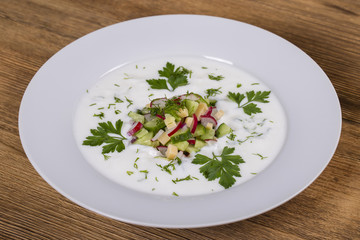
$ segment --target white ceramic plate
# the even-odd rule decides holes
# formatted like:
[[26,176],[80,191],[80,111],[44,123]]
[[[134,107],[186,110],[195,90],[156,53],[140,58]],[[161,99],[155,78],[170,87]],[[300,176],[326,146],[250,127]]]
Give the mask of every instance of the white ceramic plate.
[[[299,193],[316,179],[330,161],[338,143],[341,129],[341,113],[338,98],[330,81],[318,65],[302,51],[287,41],[265,30],[237,21],[214,17],[191,15],[165,15],[127,21],[104,28],[89,34],[68,45],[47,61],[36,74],[26,90],[21,104],[19,116],[19,128],[21,140],[26,154],[37,171],[49,184],[63,195],[79,205],[103,215],[125,222],[148,226],[178,228],[201,227],[223,224],[241,220],[263,213],[287,201]],[[258,78],[272,89],[280,100],[287,114],[288,122],[288,133],[286,143],[275,161],[265,170],[248,182],[218,193],[193,197],[161,197],[130,190],[109,180],[94,170],[82,156],[75,143],[72,126],[73,122],[73,115],[80,97],[90,87],[105,73],[124,63],[157,56],[178,55],[208,56],[228,61]]]

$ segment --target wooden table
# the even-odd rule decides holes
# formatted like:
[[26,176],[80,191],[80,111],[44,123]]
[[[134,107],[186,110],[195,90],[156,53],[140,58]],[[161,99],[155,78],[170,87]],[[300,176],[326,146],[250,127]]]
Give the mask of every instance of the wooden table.
[[[0,239],[203,239],[360,239],[360,63],[360,1],[350,0],[290,0],[286,1],[204,0],[113,1],[31,0],[0,0],[0,7],[0,166]],[[213,15],[243,21],[268,30],[294,43],[314,59],[328,75],[338,94],[342,108],[343,123],[341,139],[336,152],[327,168],[313,184],[295,198],[271,211],[250,219],[222,226],[194,229],[165,229],[137,226],[113,220],[84,209],[65,198],[48,185],[33,168],[26,156],[21,145],[18,133],[18,110],[23,93],[34,74],[52,55],[71,42],[84,35],[102,27],[127,20],[147,16],[178,13]]]

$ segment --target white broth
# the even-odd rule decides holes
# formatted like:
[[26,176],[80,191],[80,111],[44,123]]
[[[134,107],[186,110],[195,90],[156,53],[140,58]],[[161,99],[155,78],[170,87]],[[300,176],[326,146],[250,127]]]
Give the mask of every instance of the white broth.
[[[241,177],[235,177],[236,181],[234,187],[254,177],[267,167],[276,157],[284,142],[286,134],[286,119],[284,111],[274,93],[270,93],[267,103],[255,102],[262,112],[249,115],[233,101],[226,96],[231,92],[244,94],[250,91],[271,91],[260,80],[229,64],[200,57],[173,56],[169,57],[151,59],[129,63],[107,73],[91,88],[84,95],[80,100],[74,120],[74,135],[79,148],[85,159],[99,172],[115,182],[132,189],[158,195],[189,196],[221,191],[225,188],[219,184],[219,179],[209,181],[199,170],[202,165],[192,164],[195,154],[201,154],[212,158],[213,154],[220,155],[224,147],[235,148],[234,154],[241,156],[245,163],[239,164]],[[218,126],[222,123],[226,123],[233,131],[233,136],[229,134],[220,138],[204,147],[198,152],[182,158],[181,164],[174,163],[175,170],[171,167],[171,175],[160,167],[169,164],[169,160],[160,157],[159,151],[152,147],[130,143],[131,138],[126,134],[132,126],[132,119],[128,116],[128,112],[144,108],[152,99],[165,97],[169,98],[191,92],[206,96],[205,89],[219,89],[221,93],[209,99],[217,99],[216,108],[224,111],[224,115],[218,122]],[[89,146],[83,145],[83,141],[91,134],[89,129],[97,129],[98,123],[110,121],[114,124],[120,118],[123,122],[121,134],[128,139],[123,141],[125,149],[120,152],[102,154],[102,146]],[[181,66],[192,71],[188,79],[189,85],[179,87],[172,91],[161,89],[151,89],[146,79],[160,79],[158,71],[164,67],[168,61],[177,67]],[[218,81],[209,79],[209,75],[224,77]],[[172,181],[186,178],[182,181]]]

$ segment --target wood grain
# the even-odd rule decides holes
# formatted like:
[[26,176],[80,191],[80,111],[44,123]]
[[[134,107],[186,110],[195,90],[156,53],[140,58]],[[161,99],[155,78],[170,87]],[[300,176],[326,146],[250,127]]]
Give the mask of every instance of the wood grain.
[[[274,1],[258,0],[249,1],[241,0],[213,0],[107,1],[94,0],[90,1],[0,0],[0,7],[0,191],[0,239],[7,239],[360,239],[360,59],[360,1],[348,0],[304,0]],[[46,60],[69,43],[86,34],[105,26],[127,20],[146,16],[180,13],[210,15],[228,18],[246,22],[270,31],[290,41],[303,50],[317,62],[329,77],[339,97],[342,108],[343,123],[341,139],[336,152],[328,166],[316,181],[299,195],[276,209],[250,219],[222,226],[193,229],[171,229],[151,228],[127,224],[104,217],[76,205],[51,188],[36,172],[25,155],[20,142],[17,125],[18,111],[23,93],[33,76]]]

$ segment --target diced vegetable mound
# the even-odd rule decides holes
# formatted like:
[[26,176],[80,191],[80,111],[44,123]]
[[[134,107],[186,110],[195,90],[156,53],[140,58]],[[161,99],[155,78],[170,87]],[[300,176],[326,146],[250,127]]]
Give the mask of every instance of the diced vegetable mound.
[[182,95],[169,98],[160,98],[154,99],[142,109],[137,110],[137,112],[131,112],[127,115],[135,122],[133,126],[127,134],[133,136],[132,143],[155,147],[164,157],[171,160],[181,155],[187,156],[193,152],[197,152],[209,142],[216,141],[217,138],[224,136],[231,132],[231,128],[224,123],[219,126],[217,122],[224,114],[223,110],[218,110],[215,105],[206,98],[194,93],[189,93]]

